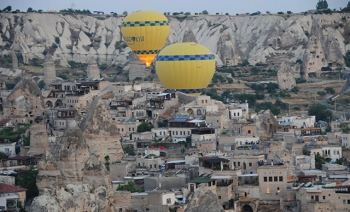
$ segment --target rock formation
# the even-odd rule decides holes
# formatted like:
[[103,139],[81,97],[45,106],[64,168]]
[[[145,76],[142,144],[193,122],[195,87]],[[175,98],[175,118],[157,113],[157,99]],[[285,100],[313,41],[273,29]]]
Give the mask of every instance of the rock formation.
[[55,67],[54,60],[51,54],[48,53],[45,57],[43,67],[44,65],[44,81],[46,85],[49,85],[56,80],[56,72]]
[[97,63],[95,59],[91,56],[88,61],[87,72],[87,76],[90,80],[95,79],[100,79],[100,71],[97,65]]
[[[59,142],[58,144],[51,146],[51,148],[39,163],[38,166],[39,173],[37,177],[37,184],[40,194],[32,204],[31,211],[115,211],[115,207],[121,207],[118,203],[118,196],[112,189],[109,176],[104,164],[106,160],[95,151],[91,152],[87,141],[84,137],[83,133],[76,123],[71,125]],[[104,124],[100,122],[90,119],[91,123]],[[124,195],[127,203],[130,198]],[[92,130],[88,124],[87,131]],[[122,207],[129,207],[127,204]]]
[[221,206],[217,197],[208,187],[201,187],[195,191],[192,198],[188,204],[187,208],[184,212],[223,212],[225,211]]
[[317,37],[313,36],[309,39],[309,40],[306,51],[305,52],[303,58],[302,71],[302,75],[304,79],[308,79],[309,77],[312,72],[315,76],[319,76],[321,72],[322,67],[326,67],[328,66],[326,57],[320,41]]
[[[152,70],[146,69],[146,65],[141,61],[139,59],[136,54],[133,53],[133,52],[129,54],[129,62],[130,60],[129,67],[129,80],[133,80],[137,77],[146,78],[150,75],[151,71]],[[151,66],[152,68],[152,65]]]
[[[317,69],[325,64],[344,64],[343,56],[350,48],[349,39],[349,33],[345,33],[347,20],[341,19],[347,14],[341,13],[330,14],[294,14],[289,16],[281,15],[260,15],[256,16],[242,15],[237,16],[219,15],[205,15],[191,16],[180,20],[172,15],[168,17],[171,26],[171,30],[167,45],[177,42],[190,41],[194,40],[210,49],[216,56],[217,65],[229,64],[236,65],[246,59],[252,64],[261,63],[270,63],[281,64],[284,60],[293,64],[299,59],[305,62],[304,71],[308,72],[310,62],[307,59],[311,49],[311,43],[316,42],[317,50],[314,58],[321,60],[321,65],[311,64]],[[25,63],[29,63],[33,57],[44,59],[43,51],[51,48],[50,53],[54,55],[54,60],[63,66],[68,66],[67,61],[86,63],[91,56],[95,57],[100,64],[128,66],[130,48],[123,45],[120,27],[122,22],[122,17],[111,17],[104,20],[98,20],[97,17],[82,15],[72,18],[66,15],[56,14],[21,13],[14,14],[10,13],[2,13],[0,17],[3,26],[0,35],[3,43],[13,44],[15,51],[21,53]],[[9,48],[5,46],[1,54],[10,54]],[[17,29],[15,36],[11,30],[11,29]],[[53,44],[57,45],[57,48],[52,48]]]
[[16,54],[14,50],[12,50],[11,53],[12,59],[12,63],[13,69],[18,69],[18,60]]
[[291,65],[287,65],[284,61],[284,63],[282,63],[279,70],[277,74],[277,80],[279,87],[279,89],[283,90],[286,89],[290,90],[291,89],[296,85],[296,82],[294,77],[293,72],[290,66]]
[[35,82],[30,78],[26,76],[22,76],[21,81],[16,84],[16,85],[8,96],[3,106],[4,108],[4,117],[12,117],[15,121],[20,123],[24,122],[31,123],[35,123],[36,118],[43,116],[44,109],[42,99],[41,92],[39,88]]
[[101,156],[101,160],[106,160],[104,159],[107,155],[111,162],[119,161],[123,156],[123,152],[120,141],[120,135],[116,126],[111,118],[106,105],[98,96],[93,102],[89,110],[84,119],[80,125],[80,127],[84,134],[86,141],[89,146],[91,153]]
[[189,31],[185,31],[184,34],[182,42],[196,42],[197,44],[197,41],[194,34],[192,30],[187,30]]
[[266,110],[264,111],[260,111],[254,118],[254,123],[256,124],[257,128],[257,136],[259,136],[264,139],[273,137],[273,136],[275,132],[275,127],[278,125],[277,120],[274,116],[272,112],[270,110]]
[[48,135],[46,131],[46,126],[43,124],[35,124],[30,126],[30,148],[28,152],[27,153],[28,156],[32,156],[36,155],[45,154],[46,150],[48,150],[49,146],[48,139]]

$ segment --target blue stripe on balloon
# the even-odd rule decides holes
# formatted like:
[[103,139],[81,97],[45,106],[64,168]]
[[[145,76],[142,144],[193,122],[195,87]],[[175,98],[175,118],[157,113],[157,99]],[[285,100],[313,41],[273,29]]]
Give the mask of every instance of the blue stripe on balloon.
[[201,54],[199,55],[158,55],[155,60],[158,61],[183,61],[200,60],[213,60],[215,58],[214,54]]
[[204,89],[177,89],[177,91],[185,93],[202,93]]

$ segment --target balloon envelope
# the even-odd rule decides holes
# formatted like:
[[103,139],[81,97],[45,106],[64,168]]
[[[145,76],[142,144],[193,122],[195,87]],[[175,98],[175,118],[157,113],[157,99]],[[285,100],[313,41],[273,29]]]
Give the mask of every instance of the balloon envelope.
[[139,58],[143,62],[148,66],[150,65],[153,60],[159,52],[164,46],[166,42],[170,32],[170,28],[168,20],[164,15],[158,12],[149,10],[144,10],[131,13],[124,19],[122,24],[121,31],[125,41],[131,49]]
[[156,72],[160,80],[164,86],[169,89],[175,89],[182,92],[194,95],[200,95],[205,87],[206,88],[210,82],[215,72],[215,56],[210,51],[210,50],[203,46],[192,42],[188,42],[186,43],[178,43],[168,46],[161,51],[156,58],[155,61]]

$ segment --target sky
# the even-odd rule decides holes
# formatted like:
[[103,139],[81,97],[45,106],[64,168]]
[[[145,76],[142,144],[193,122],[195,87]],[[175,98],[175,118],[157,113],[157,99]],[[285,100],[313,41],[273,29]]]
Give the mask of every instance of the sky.
[[[0,0],[0,9],[2,9],[9,5],[12,7],[12,11],[18,9],[25,12],[30,6],[35,10],[43,9],[43,11],[52,10],[58,10],[71,8],[73,3],[75,5],[74,9],[89,9],[91,12],[96,11],[102,11],[106,14],[113,12],[120,14],[126,11],[129,13],[140,10],[155,10],[162,13],[167,12],[182,12],[199,13],[206,9],[210,14],[221,13],[223,14],[228,13],[232,15],[244,13],[252,13],[258,11],[262,13],[269,11],[272,13],[291,11],[294,13],[301,12],[316,8],[317,0]],[[337,9],[345,7],[350,0],[327,0],[330,9]]]

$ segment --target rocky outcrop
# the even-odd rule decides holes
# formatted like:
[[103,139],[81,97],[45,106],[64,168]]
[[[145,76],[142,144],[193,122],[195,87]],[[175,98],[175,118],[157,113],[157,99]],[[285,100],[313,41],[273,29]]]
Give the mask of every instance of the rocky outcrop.
[[30,148],[28,152],[27,151],[27,156],[31,156],[45,154],[49,147],[48,139],[48,135],[46,131],[46,126],[43,124],[36,124],[30,126]]
[[[322,63],[322,57],[326,63],[339,64],[344,64],[343,56],[350,48],[349,35],[346,31],[348,27],[348,14],[334,13],[330,15],[326,14],[260,15],[256,16],[242,15],[237,16],[219,15],[196,15],[180,18],[173,16],[168,17],[171,27],[171,31],[166,45],[178,42],[189,41],[196,41],[210,49],[216,56],[217,65],[229,64],[236,65],[247,59],[251,64],[262,63],[270,63],[281,64],[284,60],[293,64],[299,59],[305,63],[304,71],[308,71],[307,63],[309,52],[309,44],[317,40],[317,47],[324,56],[318,55]],[[13,45],[14,50],[21,53],[25,63],[29,63],[32,58],[44,59],[43,52],[48,52],[54,55],[54,59],[59,65],[68,66],[67,61],[86,63],[91,56],[97,59],[99,64],[128,66],[130,49],[123,42],[120,27],[124,17],[111,17],[107,18],[103,16],[70,15],[37,13],[0,13],[0,20],[2,24],[1,36],[4,49],[1,54],[10,54],[7,46]]]
[[[69,211],[79,212],[83,211],[108,212],[116,211],[122,208],[129,208],[131,198],[130,195],[124,192],[121,195],[119,191],[117,195],[113,190],[112,192],[104,186],[99,186],[95,189],[88,184],[77,185],[69,184],[53,190],[45,190],[42,195],[35,198],[31,206],[30,211],[34,212],[39,211],[48,211],[52,212]],[[119,204],[120,201],[123,205]]]
[[31,211],[114,211],[121,208],[127,209],[130,205],[131,199],[130,194],[121,194],[114,191],[111,186],[107,162],[119,161],[123,155],[123,151],[119,139],[120,138],[117,127],[112,121],[105,104],[98,96],[93,102],[85,117],[79,127],[76,122],[72,122],[62,138],[52,144],[38,165],[37,186],[41,195],[36,198],[32,204]]
[[184,212],[224,212],[224,210],[220,204],[218,199],[216,195],[207,187],[201,187],[195,191],[192,198],[188,204],[187,208]]
[[15,51],[12,50],[11,53],[12,61],[12,65],[13,69],[18,69],[18,61]]
[[88,61],[87,72],[87,77],[91,80],[96,79],[100,79],[100,71],[97,65],[97,63],[93,56],[91,56]]
[[21,80],[16,85],[8,96],[3,106],[4,114],[5,117],[12,117],[16,122],[20,122],[35,123],[36,117],[42,117],[44,110],[41,93],[40,89],[37,85],[32,79],[27,76],[22,76]]
[[[45,157],[39,162],[38,167],[39,173],[37,177],[37,184],[39,191],[43,192],[46,189],[54,189],[65,185],[72,184],[80,185],[83,183],[84,171],[85,165],[91,155],[90,151],[82,132],[78,126],[71,126],[66,132],[60,141],[55,145],[51,146],[50,150],[47,152]],[[95,168],[99,170],[100,166]],[[97,176],[98,179],[100,176]]]
[[120,161],[123,156],[123,152],[120,141],[120,135],[116,126],[111,118],[106,105],[98,96],[92,103],[90,108],[83,121],[81,122],[80,127],[83,132],[84,136],[89,147],[91,152],[92,153],[100,156],[100,160],[105,160],[104,158],[108,155],[110,162]]
[[320,41],[316,36],[312,36],[309,40],[306,51],[305,52],[303,58],[302,71],[301,71],[303,78],[308,79],[311,73],[318,76],[321,71],[322,67],[326,67],[328,66],[326,57]]
[[289,90],[293,88],[296,84],[295,77],[294,79],[293,71],[290,66],[285,63],[282,63],[279,70],[277,74],[277,80],[279,87],[279,89],[283,90],[287,89]]
[[254,122],[257,127],[257,134],[260,138],[264,140],[269,138],[273,137],[275,133],[275,129],[278,124],[277,119],[275,118],[273,113],[268,109],[269,110],[261,111],[253,118]]
[[44,80],[45,84],[49,86],[50,84],[56,80],[56,71],[55,67],[54,60],[51,54],[48,53],[45,57],[43,65],[44,67]]

